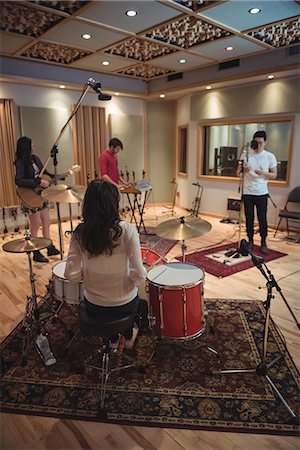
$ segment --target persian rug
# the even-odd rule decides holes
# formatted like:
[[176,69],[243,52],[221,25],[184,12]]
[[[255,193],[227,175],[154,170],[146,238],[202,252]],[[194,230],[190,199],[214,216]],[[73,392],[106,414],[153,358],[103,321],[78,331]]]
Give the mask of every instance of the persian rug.
[[[146,328],[142,330],[136,345],[138,356],[137,364],[150,363],[146,371],[139,371],[136,367],[112,373],[108,381],[105,403],[107,419],[100,419],[97,415],[100,396],[100,374],[92,365],[100,364],[99,350],[100,346],[96,339],[79,333],[65,355],[64,349],[71,338],[59,321],[46,324],[50,345],[58,362],[47,368],[38,355],[33,343],[33,339],[27,354],[27,363],[23,368],[20,359],[22,344],[22,327],[20,323],[1,345],[2,355],[4,364],[1,383],[1,409],[6,412],[134,425],[240,432],[296,435],[300,432],[299,422],[293,418],[275,394],[266,377],[256,374],[255,369],[261,361],[260,353],[262,349],[265,310],[262,302],[254,301],[210,299],[205,301],[206,325],[204,333],[195,339],[171,341],[164,338],[159,340]],[[293,410],[299,414],[299,374],[272,320],[269,327],[268,349],[266,364],[283,355],[268,371],[268,375]],[[61,309],[59,316],[70,329],[77,330],[76,306],[68,304]],[[119,354],[112,356],[110,362],[113,369],[129,361],[120,349]],[[254,369],[251,373],[221,374],[220,369]],[[155,353],[151,361],[148,360],[155,348]],[[49,300],[44,300],[42,310]]]
[[[146,227],[147,232],[148,234],[141,232],[140,235],[140,240],[141,246],[146,247],[149,249],[151,249],[155,252],[164,257],[174,246],[178,241],[169,239],[162,238],[155,234],[155,227]],[[142,232],[143,228],[141,228]]]
[[[237,259],[232,256],[225,256],[231,249],[233,253],[237,253],[233,251],[238,248],[238,242],[235,243],[227,244],[207,249],[186,255],[185,260],[203,269],[208,273],[218,277],[222,278],[253,267],[251,256],[244,257],[240,255]],[[263,255],[260,250],[260,246],[254,245],[253,248],[253,253],[257,256],[261,258],[266,262],[285,256],[287,254],[274,250],[268,249],[268,255]],[[178,256],[177,260],[182,260],[182,258]]]

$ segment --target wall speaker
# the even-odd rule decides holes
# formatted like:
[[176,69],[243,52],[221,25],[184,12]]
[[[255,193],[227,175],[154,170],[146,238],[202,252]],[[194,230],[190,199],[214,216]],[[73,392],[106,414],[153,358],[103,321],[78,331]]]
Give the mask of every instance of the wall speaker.
[[221,172],[223,176],[235,176],[237,164],[237,147],[220,147],[220,161],[219,163],[221,167]]

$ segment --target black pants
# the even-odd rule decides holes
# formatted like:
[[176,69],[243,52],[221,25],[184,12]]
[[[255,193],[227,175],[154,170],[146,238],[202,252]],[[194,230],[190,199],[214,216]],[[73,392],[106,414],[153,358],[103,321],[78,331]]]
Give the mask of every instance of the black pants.
[[261,239],[264,242],[268,234],[267,217],[267,206],[268,194],[260,196],[252,195],[243,195],[244,208],[245,212],[246,220],[246,228],[247,234],[249,241],[253,241],[254,231],[254,210],[256,205],[258,223],[259,221],[259,228]]
[[[84,300],[87,313],[93,315],[98,315],[108,320],[119,319],[128,315],[132,314],[133,316],[132,324],[123,332],[123,336],[124,336],[126,340],[130,340],[132,336],[132,330],[134,323],[134,317],[137,315],[139,303],[139,296],[137,295],[132,301],[126,304],[120,306],[112,307],[106,307],[95,305],[88,301],[84,296]],[[118,334],[110,336],[111,342],[117,342],[118,338],[119,338]]]

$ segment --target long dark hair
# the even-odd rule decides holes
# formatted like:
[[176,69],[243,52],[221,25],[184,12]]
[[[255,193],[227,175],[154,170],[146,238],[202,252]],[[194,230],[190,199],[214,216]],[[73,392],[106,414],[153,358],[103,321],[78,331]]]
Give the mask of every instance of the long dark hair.
[[96,256],[104,253],[108,255],[112,255],[112,250],[118,245],[117,241],[122,233],[122,229],[120,225],[119,208],[119,193],[116,187],[110,183],[99,180],[93,180],[88,187],[84,198],[83,207],[83,223],[78,226],[74,232],[74,236],[80,244],[81,248],[87,251],[90,257]]
[[21,159],[28,162],[31,162],[32,158],[32,140],[29,138],[25,136],[22,137],[17,140],[17,145],[15,157],[17,159]]

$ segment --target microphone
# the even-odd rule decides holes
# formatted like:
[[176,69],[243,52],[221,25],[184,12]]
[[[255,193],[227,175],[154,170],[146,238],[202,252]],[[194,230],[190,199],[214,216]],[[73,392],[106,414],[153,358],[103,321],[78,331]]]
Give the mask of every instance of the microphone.
[[258,143],[256,142],[258,141],[252,140],[250,144],[251,145],[251,149],[256,150],[258,147]]
[[87,82],[87,85],[91,87],[95,92],[99,94],[98,96],[98,100],[107,101],[112,99],[111,95],[107,94],[101,92],[101,84],[100,82],[96,82],[93,78],[89,78]]
[[264,261],[264,259],[258,257],[252,253],[249,248],[248,243],[245,239],[242,239],[240,243],[239,252],[242,256],[247,256],[250,254],[254,265],[257,266],[261,265]]
[[198,187],[202,185],[198,182],[194,183],[191,184]]

